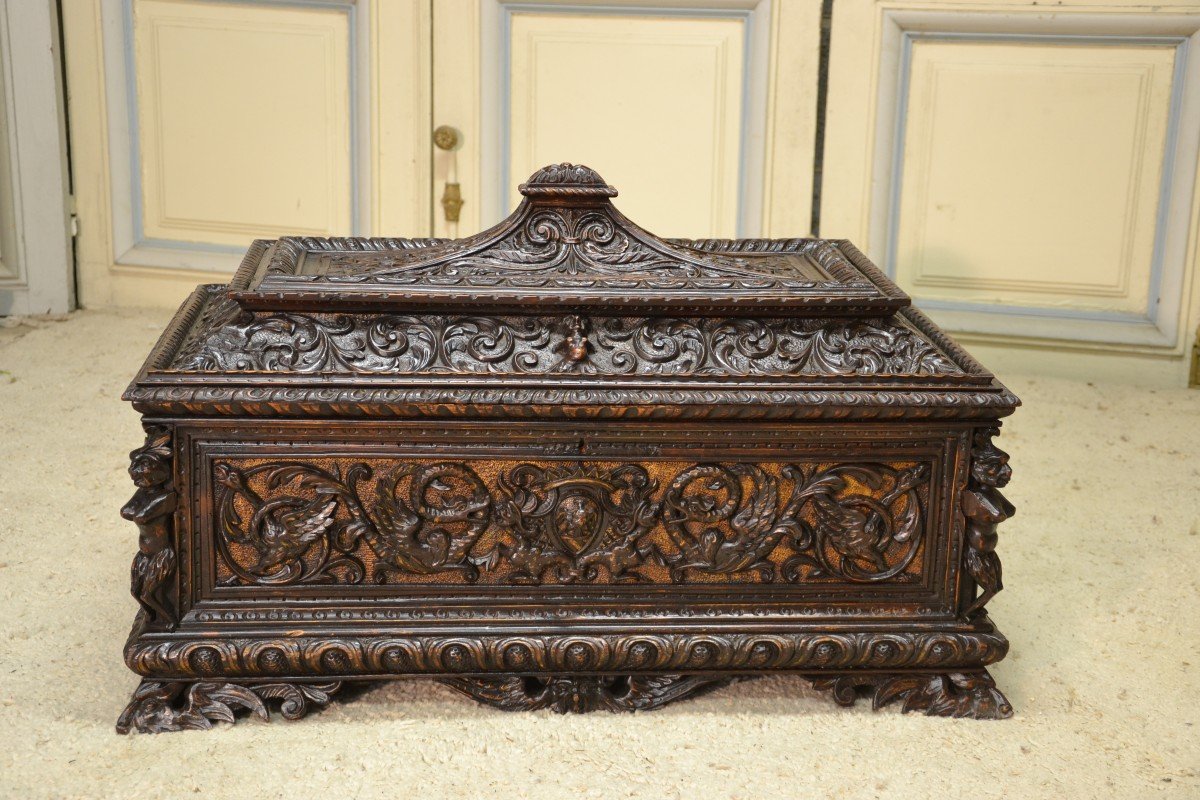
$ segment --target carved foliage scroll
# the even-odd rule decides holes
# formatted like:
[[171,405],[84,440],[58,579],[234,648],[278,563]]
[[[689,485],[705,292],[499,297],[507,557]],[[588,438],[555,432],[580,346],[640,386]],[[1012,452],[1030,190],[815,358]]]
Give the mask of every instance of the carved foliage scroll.
[[629,712],[654,709],[673,701],[705,692],[728,684],[733,679],[678,675],[620,676],[507,676],[498,678],[480,677],[444,677],[441,682],[482,703],[506,711],[523,711],[549,709],[557,713],[583,713],[600,710]]
[[951,358],[898,318],[884,319],[613,317],[377,315],[304,314],[296,313],[249,314],[229,301],[215,301],[205,330],[187,342],[173,361],[173,368],[186,371],[274,371],[294,373],[399,374],[496,374],[669,375],[687,376],[906,375],[935,376],[964,374]]
[[919,579],[930,487],[930,464],[921,462],[875,463],[728,463],[570,461],[533,463],[496,460],[461,462],[380,459],[375,461],[328,458],[319,462],[217,461],[214,472],[219,584],[226,586],[257,585],[480,582],[489,584],[911,582]]
[[278,701],[283,718],[290,720],[300,719],[311,711],[324,708],[341,687],[341,683],[264,683],[245,685],[225,682],[207,681],[192,683],[143,680],[115,725],[118,733],[154,733],[210,729],[215,721],[234,723],[238,713],[250,713],[264,721],[269,721],[268,701]]
[[594,287],[660,290],[676,288],[743,289],[792,289],[818,286],[839,287],[844,284],[830,279],[805,264],[824,243],[806,241],[807,249],[799,259],[784,256],[749,258],[729,254],[699,253],[652,237],[617,214],[606,202],[578,207],[524,207],[498,227],[506,228],[498,238],[494,229],[479,236],[424,248],[408,249],[384,256],[349,253],[332,254],[322,275],[306,276],[311,282],[490,287],[502,284],[507,287],[588,289]]
[[873,711],[891,703],[899,703],[904,713],[916,711],[931,716],[983,719],[1005,719],[1012,716],[1013,708],[1007,699],[996,687],[994,680],[986,670],[933,674],[866,674],[814,679],[813,684],[817,690],[831,690],[834,699],[839,705],[850,706],[856,702],[860,693],[870,698]]

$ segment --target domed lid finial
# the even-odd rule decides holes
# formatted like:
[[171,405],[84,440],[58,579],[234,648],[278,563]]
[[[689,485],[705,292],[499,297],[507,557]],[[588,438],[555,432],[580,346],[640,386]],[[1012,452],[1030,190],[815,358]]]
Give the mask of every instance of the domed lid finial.
[[618,195],[617,190],[606,183],[596,171],[586,166],[567,163],[545,166],[538,170],[525,182],[518,187],[521,194],[529,197],[540,196],[591,196],[614,197]]

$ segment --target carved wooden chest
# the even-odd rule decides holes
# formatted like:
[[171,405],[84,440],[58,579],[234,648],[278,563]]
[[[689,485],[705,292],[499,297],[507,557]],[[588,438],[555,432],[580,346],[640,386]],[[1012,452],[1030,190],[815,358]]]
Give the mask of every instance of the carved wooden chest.
[[526,199],[512,216],[491,230],[462,240],[289,238],[255,243],[229,285],[199,287],[179,310],[125,396],[144,416],[146,443],[131,455],[136,493],[121,512],[141,530],[131,586],[141,608],[124,652],[127,665],[144,678],[117,729],[151,731],[204,727],[246,709],[266,718],[271,701],[290,719],[323,705],[343,682],[427,675],[501,709],[647,710],[740,676],[786,671],[807,675],[843,704],[862,694],[936,715],[1006,718],[1012,710],[984,669],[1008,650],[983,608],[1002,583],[994,528],[1014,511],[998,491],[1008,480],[1007,456],[991,442],[1018,399],[909,303],[909,299],[848,242],[817,240],[659,240],[612,207],[614,191],[591,169],[563,164],[542,169],[520,188]]

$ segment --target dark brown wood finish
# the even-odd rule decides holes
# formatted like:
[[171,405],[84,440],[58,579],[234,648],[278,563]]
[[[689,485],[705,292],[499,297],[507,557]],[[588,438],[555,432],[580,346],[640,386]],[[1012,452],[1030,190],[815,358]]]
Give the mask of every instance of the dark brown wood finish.
[[1010,478],[1007,456],[991,442],[1018,399],[933,324],[851,244],[819,240],[661,240],[613,209],[614,190],[588,168],[556,164],[521,185],[526,201],[498,227],[464,240],[299,238],[256,242],[229,286],[200,286],[176,315],[125,395],[143,415],[147,438],[129,467],[138,491],[121,512],[141,530],[131,589],[141,608],[125,650],[126,663],[145,679],[117,725],[120,732],[202,728],[245,711],[267,719],[271,700],[291,719],[325,705],[343,682],[427,675],[500,709],[644,710],[751,675],[788,671],[806,675],[847,704],[860,692],[932,715],[1002,718],[1012,711],[984,669],[1008,650],[983,608],[1002,585],[995,527],[1014,512],[999,491]]

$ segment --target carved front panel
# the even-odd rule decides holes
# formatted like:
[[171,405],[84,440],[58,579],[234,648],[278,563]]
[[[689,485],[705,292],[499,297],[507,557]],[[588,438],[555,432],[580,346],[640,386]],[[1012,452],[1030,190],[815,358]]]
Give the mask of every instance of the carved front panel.
[[337,457],[296,460],[273,458],[215,458],[211,478],[216,581],[219,587],[323,585],[466,584],[489,585],[700,584],[912,584],[920,581],[929,531],[932,464],[918,460],[837,462],[798,459],[766,462],[472,459]]

